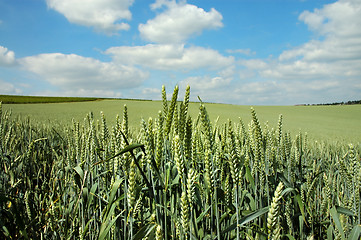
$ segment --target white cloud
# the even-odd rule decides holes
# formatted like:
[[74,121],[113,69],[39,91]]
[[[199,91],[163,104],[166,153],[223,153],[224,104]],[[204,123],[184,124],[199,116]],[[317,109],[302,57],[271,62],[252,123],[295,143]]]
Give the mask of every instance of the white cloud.
[[[328,102],[340,100],[347,100],[356,96],[361,97],[357,92],[361,89],[357,85],[361,77],[361,27],[361,1],[341,0],[334,3],[325,5],[321,9],[316,9],[312,12],[306,11],[299,15],[299,19],[308,25],[309,29],[315,33],[314,38],[304,44],[289,50],[283,51],[278,58],[260,59],[242,59],[237,62],[246,68],[240,71],[240,77],[245,81],[244,77],[247,76],[258,82],[250,83],[245,83],[244,87],[235,88],[242,95],[254,94],[255,99],[259,99],[261,92],[263,96],[269,96],[270,102],[277,102],[280,98],[285,103],[302,103],[307,99],[314,103],[321,102]],[[266,90],[268,88],[277,92],[282,92],[281,96]],[[287,98],[292,100],[287,102]]]
[[161,92],[161,90],[157,88],[144,88],[142,91],[143,94],[150,95],[155,95],[160,96]]
[[357,1],[339,0],[341,1],[326,5],[321,9],[316,9],[312,12],[305,11],[300,15],[299,19],[305,22],[313,32],[325,38],[321,40],[314,39],[296,48],[285,51],[278,57],[279,63],[260,73],[266,77],[276,77],[286,79],[322,79],[327,82],[332,78],[337,78],[346,81],[350,77],[361,77],[361,27],[361,2]]
[[22,92],[22,90],[18,88],[17,88],[12,84],[7,82],[0,79],[0,86],[1,86],[0,90],[0,94],[21,94]]
[[42,54],[35,56],[27,57],[19,60],[25,69],[36,74],[53,85],[57,86],[64,90],[69,91],[87,90],[95,91],[93,90],[106,91],[120,89],[138,87],[148,76],[148,74],[137,69],[136,68],[110,62],[104,62],[91,58],[87,58],[73,54],[67,55],[59,53],[53,53],[49,54]]
[[285,80],[263,80],[261,81],[254,80],[250,81],[232,81],[226,90],[222,89],[212,89],[204,92],[208,98],[215,99],[212,101],[251,105],[276,105],[291,104],[314,103],[336,102],[341,101],[359,99],[359,93],[361,90],[361,86],[355,87],[358,81],[351,81],[347,82],[337,81],[309,80],[306,85],[304,80],[295,80],[291,81]]
[[223,56],[218,52],[216,50],[193,46],[188,48],[181,44],[176,45],[166,44],[147,44],[149,45],[142,46],[128,47],[130,46],[112,47],[106,51],[107,54],[111,54],[115,62],[118,62],[124,64],[140,65],[159,70],[170,70],[187,71],[201,68],[218,69],[234,64],[234,57],[227,57]]
[[312,40],[301,46],[297,48],[290,50],[285,51],[279,56],[279,60],[282,61],[292,60],[298,58],[300,58],[306,61],[313,61],[332,62],[342,60],[356,60],[361,58],[361,35],[360,38],[352,38],[354,39],[343,38],[329,37],[322,41],[316,40]]
[[265,60],[259,59],[250,59],[248,60],[242,59],[238,61],[239,64],[246,67],[246,68],[254,70],[260,70],[265,69],[269,67],[269,62],[268,64]]
[[195,76],[189,77],[179,82],[180,89],[185,89],[188,84],[191,88],[191,92],[190,101],[198,101],[198,96],[205,102],[231,103],[235,103],[234,100],[235,100],[233,92],[234,90],[230,84],[233,78],[226,78],[219,76],[211,76],[208,75],[204,76]]
[[158,1],[152,5],[153,10],[164,5],[168,8],[165,11],[156,16],[154,19],[148,20],[146,24],[140,24],[138,28],[142,37],[147,40],[158,43],[182,43],[191,36],[199,34],[206,29],[214,29],[222,27],[222,15],[213,8],[208,12],[203,9],[191,4],[186,4],[185,2],[177,3],[174,1]]
[[300,20],[305,22],[308,25],[309,29],[315,32],[320,35],[334,35],[340,37],[361,37],[361,31],[360,27],[361,21],[361,8],[360,6],[361,2],[358,0],[340,0],[334,3],[325,5],[322,9],[315,9],[314,12],[304,11],[299,17]]
[[[284,102],[286,98],[284,90],[277,81],[253,81],[251,82],[238,82],[233,85],[231,89],[233,89],[227,95],[228,98],[233,99],[236,103],[244,105],[270,105],[271,101],[274,104],[279,104],[283,101]],[[288,104],[291,102],[287,102]]]
[[148,99],[157,100],[161,100],[161,86],[158,87],[160,88],[155,88],[147,87],[139,89],[139,92],[141,92],[141,94],[133,94],[132,97],[139,99]]
[[[150,6],[152,10],[154,10],[158,9],[164,6],[171,7],[173,4],[173,6],[176,5],[176,0],[157,0],[152,4]],[[183,4],[184,3],[187,1],[183,0]]]
[[257,53],[253,51],[250,51],[252,50],[248,48],[246,49],[227,49],[226,52],[231,54],[235,54],[236,53],[248,56],[254,55]]
[[229,78],[224,78],[219,76],[215,77],[205,76],[200,77],[198,76],[196,77],[189,77],[182,81],[182,86],[190,85],[194,90],[202,90],[213,89],[227,86],[230,82],[233,79]]
[[358,67],[361,66],[361,59],[357,60],[342,61],[340,60],[332,62],[321,62],[323,61],[314,62],[302,60],[298,60],[293,62],[287,63],[278,63],[274,65],[270,65],[271,67],[267,69],[259,71],[260,75],[266,78],[272,78],[294,80],[300,80],[315,79],[327,81],[335,79],[338,79],[346,82],[348,78],[361,77],[361,69]]
[[95,89],[93,90],[85,89],[81,88],[83,89],[77,89],[61,90],[55,89],[57,90],[45,90],[35,91],[30,95],[37,96],[48,96],[67,97],[89,97],[110,98],[119,98],[123,97],[122,93],[118,91],[114,90],[99,90]]
[[7,49],[6,47],[0,46],[0,66],[6,66],[13,65],[15,62],[15,54],[14,52]]
[[129,25],[123,22],[119,23],[120,20],[131,20],[132,15],[128,8],[133,4],[133,0],[46,0],[48,7],[53,9],[59,12],[65,16],[71,23],[75,23],[81,25],[92,27],[97,31],[104,32],[108,34],[112,34],[120,30],[129,30]]
[[188,84],[191,87],[192,93],[191,101],[197,101],[197,96],[200,96],[203,101],[220,102],[231,102],[228,97],[233,95],[232,94],[233,89],[231,84],[235,74],[235,66],[230,66],[223,69],[216,73],[215,76],[206,75],[200,76],[194,76],[188,77],[183,80],[179,82],[180,88],[185,89]]
[[239,71],[239,75],[238,75],[240,80],[245,80],[254,78],[256,75],[256,74],[253,70],[247,69],[243,69]]
[[81,88],[82,89],[70,90],[59,92],[55,92],[51,95],[58,96],[70,96],[89,97],[87,96],[96,97],[114,97],[118,98],[122,97],[122,94],[119,92],[111,90],[102,90],[94,89],[92,90]]
[[361,59],[361,1],[345,0],[339,0],[341,1],[326,5],[321,9],[316,9],[312,12],[305,11],[300,15],[299,19],[305,22],[314,33],[325,38],[322,40],[312,40],[297,48],[283,52],[278,59],[282,61],[298,58],[301,58],[306,61],[319,61],[326,62],[342,60],[350,60]]

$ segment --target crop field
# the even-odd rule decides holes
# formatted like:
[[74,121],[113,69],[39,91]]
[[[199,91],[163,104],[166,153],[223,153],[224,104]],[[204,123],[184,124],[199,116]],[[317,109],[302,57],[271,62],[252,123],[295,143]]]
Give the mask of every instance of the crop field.
[[[308,133],[310,139],[326,141],[330,140],[356,144],[361,142],[361,105],[342,105],[338,106],[254,106],[260,120],[261,124],[267,123],[272,127],[276,128],[279,115],[282,114],[284,119],[284,127],[285,131],[289,131],[294,136],[299,133]],[[68,102],[63,102],[51,104],[3,104],[3,110],[12,111],[12,118],[22,117],[23,118],[29,117],[34,122],[49,124],[56,126],[68,125],[73,120],[81,122],[89,112],[93,113],[96,120],[100,120],[100,112],[103,112],[106,117],[109,124],[115,125],[116,115],[121,115],[123,106],[127,105],[128,109],[129,127],[139,130],[141,119],[156,118],[160,109],[162,108],[162,101],[122,100],[124,99],[74,102],[69,102],[74,98],[68,98]],[[229,119],[237,124],[240,118],[245,122],[251,121],[251,114],[250,110],[251,106],[247,106],[224,104],[217,104],[203,103],[207,109],[212,123],[215,123],[218,118],[218,123],[222,124]],[[199,102],[190,102],[188,114],[195,120],[199,113]],[[39,98],[38,100],[44,102],[48,102],[48,99],[43,99]],[[76,98],[78,101],[82,98]]]
[[18,104],[39,103],[51,103],[72,102],[77,102],[92,101],[101,100],[101,98],[80,97],[54,97],[34,96],[27,96],[7,95],[0,95],[0,102],[1,102],[5,104]]
[[162,89],[162,101],[104,100],[100,101],[44,104],[0,104],[0,239],[292,239],[360,239],[361,229],[361,148],[360,105],[348,106],[257,106],[253,107],[219,104],[189,103],[190,88],[186,89],[184,99],[178,100],[179,87],[175,87],[171,99],[166,99],[166,90]]

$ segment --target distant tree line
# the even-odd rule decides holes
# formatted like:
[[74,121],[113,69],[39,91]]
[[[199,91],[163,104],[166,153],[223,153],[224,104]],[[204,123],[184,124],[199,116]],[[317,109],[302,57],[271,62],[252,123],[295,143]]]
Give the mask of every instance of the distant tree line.
[[302,104],[300,105],[309,106],[317,106],[332,105],[350,105],[361,104],[361,100],[353,100],[355,101],[340,102],[328,103],[312,104]]

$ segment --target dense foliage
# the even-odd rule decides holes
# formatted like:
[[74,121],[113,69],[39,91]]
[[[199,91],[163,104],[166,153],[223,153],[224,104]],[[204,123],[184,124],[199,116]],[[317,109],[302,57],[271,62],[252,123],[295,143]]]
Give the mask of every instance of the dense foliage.
[[212,124],[205,108],[201,102],[198,119],[190,119],[188,108],[190,91],[188,86],[183,102],[177,102],[178,90],[176,86],[171,100],[167,102],[165,88],[162,89],[163,107],[156,119],[142,120],[140,132],[129,130],[127,107],[123,108],[122,117],[117,117],[115,126],[109,127],[102,112],[100,121],[95,121],[92,112],[81,123],[75,122],[61,130],[49,125],[38,125],[29,119],[12,121],[8,112],[0,112],[0,160],[1,164],[0,181],[0,238],[17,239],[245,239],[359,239],[361,228],[360,205],[361,174],[360,151],[359,146],[346,146],[316,142],[308,143],[307,135],[299,134],[294,139],[282,129],[282,115],[276,128],[260,124],[255,111],[251,108],[252,120],[247,126],[241,119],[236,123]]
[[[318,104],[310,104],[313,105],[319,106],[322,105],[352,105],[361,104],[361,100],[352,100],[354,101],[349,100],[351,101],[341,102],[326,103]],[[309,105],[308,103],[307,105]]]
[[341,104],[348,105],[361,104],[361,100],[357,100],[351,101],[351,100],[346,102],[342,102],[339,104],[343,105]]

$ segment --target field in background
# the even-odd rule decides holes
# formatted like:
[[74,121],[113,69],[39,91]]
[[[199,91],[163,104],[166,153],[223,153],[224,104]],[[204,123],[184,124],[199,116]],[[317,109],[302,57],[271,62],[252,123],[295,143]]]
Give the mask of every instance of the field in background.
[[37,103],[49,103],[70,102],[75,102],[92,101],[99,100],[99,98],[83,97],[54,97],[34,96],[27,96],[7,95],[0,95],[0,102],[1,102],[5,104],[16,104]]
[[[310,139],[321,140],[336,140],[357,143],[361,141],[361,105],[342,105],[338,106],[254,106],[262,125],[267,121],[270,127],[276,127],[279,115],[282,114],[284,121],[284,129],[294,135],[300,132],[309,134]],[[121,116],[125,104],[127,105],[129,114],[129,123],[131,128],[139,128],[141,119],[148,120],[149,117],[156,118],[158,111],[162,109],[162,101],[115,100],[102,100],[100,101],[63,103],[45,104],[3,104],[3,109],[6,110],[12,109],[13,117],[22,116],[22,117],[29,116],[34,121],[63,125],[75,120],[81,122],[89,112],[93,112],[96,119],[100,119],[100,113],[102,110],[109,124],[113,126],[117,114]],[[212,122],[215,122],[219,116],[218,124],[225,124],[229,118],[234,122],[238,123],[241,117],[247,124],[251,119],[250,106],[245,106],[225,104],[211,104],[205,103]],[[199,112],[199,103],[190,103],[189,110],[190,116],[195,120]]]

